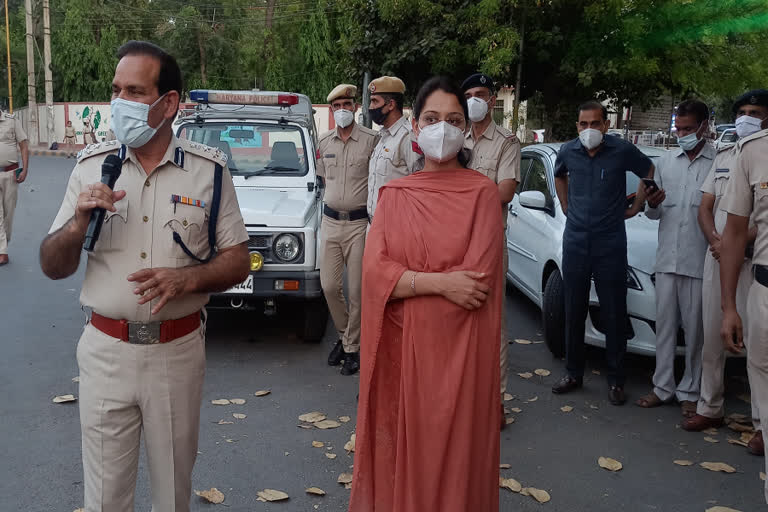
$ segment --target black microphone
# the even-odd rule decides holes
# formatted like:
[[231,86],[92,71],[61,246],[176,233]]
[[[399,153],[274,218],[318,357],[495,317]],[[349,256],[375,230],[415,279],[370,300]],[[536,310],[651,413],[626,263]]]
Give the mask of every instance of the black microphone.
[[[93,208],[90,220],[87,230],[83,247],[85,251],[92,252],[100,234],[106,212],[104,208]],[[105,184],[112,190],[121,173],[122,161],[117,155],[112,154],[107,156],[102,165],[102,170],[101,183]]]

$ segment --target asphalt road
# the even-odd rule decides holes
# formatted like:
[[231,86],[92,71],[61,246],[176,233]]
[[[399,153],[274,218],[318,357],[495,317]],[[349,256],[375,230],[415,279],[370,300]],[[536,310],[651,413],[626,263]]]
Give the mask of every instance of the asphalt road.
[[[543,344],[511,344],[511,393],[517,397],[506,405],[522,409],[503,433],[500,462],[512,466],[501,473],[528,486],[547,490],[553,499],[542,506],[529,497],[501,489],[501,511],[702,511],[716,504],[746,512],[766,509],[759,474],[763,469],[762,459],[748,455],[744,448],[726,443],[734,434],[725,428],[713,436],[719,443],[705,442],[705,434],[691,434],[678,429],[679,408],[671,406],[646,411],[631,405],[615,408],[608,403],[604,378],[591,371],[603,371],[602,350],[590,350],[585,390],[568,396],[554,396],[549,388],[562,371],[562,362],[552,358]],[[334,337],[330,332],[322,344],[305,344],[293,336],[288,314],[268,320],[250,313],[212,314],[208,330],[207,365],[198,459],[193,478],[194,489],[218,488],[227,496],[223,505],[210,505],[194,496],[192,510],[275,511],[345,511],[349,492],[335,481],[340,473],[349,470],[354,459],[342,449],[354,428],[357,377],[344,377],[324,363]],[[60,282],[47,281],[38,268],[38,248],[60,204],[73,159],[32,158],[30,180],[21,187],[9,265],[0,268],[0,390],[0,438],[3,442],[0,469],[0,511],[70,511],[82,506],[82,473],[77,403],[52,404],[53,396],[78,392],[75,349],[84,318],[77,301],[83,270]],[[509,337],[540,341],[541,321],[537,309],[518,292],[507,295]],[[748,404],[737,397],[747,392],[743,360],[728,362],[728,412],[748,413]],[[629,399],[647,392],[653,367],[651,358],[629,357]],[[353,420],[333,430],[305,430],[297,428],[299,414],[320,410],[331,418],[348,415]],[[150,510],[145,460],[142,455],[136,510]],[[258,503],[256,492],[266,488],[282,490],[290,495],[290,502]],[[714,473],[697,466],[701,461],[725,462],[738,469],[735,474]],[[598,467],[597,460],[601,455],[621,460],[624,469],[614,474]],[[242,406],[214,406],[210,401],[219,398],[245,398]],[[546,368],[552,375],[524,380],[516,374]],[[303,491],[312,485],[326,490],[325,497],[311,497]],[[698,464],[684,468],[673,464],[674,459],[688,459]],[[272,390],[269,396],[254,397],[257,390]],[[324,448],[312,448],[313,440],[325,442]],[[247,419],[233,419],[232,413],[245,413]],[[560,411],[565,404],[574,407],[570,413]],[[218,425],[222,418],[234,424]]]

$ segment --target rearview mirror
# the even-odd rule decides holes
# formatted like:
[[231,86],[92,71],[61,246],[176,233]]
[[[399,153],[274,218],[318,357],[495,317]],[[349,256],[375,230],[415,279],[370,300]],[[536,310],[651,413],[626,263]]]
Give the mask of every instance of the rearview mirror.
[[233,129],[229,131],[228,136],[233,139],[254,139],[254,131],[252,130]]
[[549,209],[545,195],[539,191],[532,190],[521,192],[519,197],[520,205],[523,207],[537,210],[548,211]]

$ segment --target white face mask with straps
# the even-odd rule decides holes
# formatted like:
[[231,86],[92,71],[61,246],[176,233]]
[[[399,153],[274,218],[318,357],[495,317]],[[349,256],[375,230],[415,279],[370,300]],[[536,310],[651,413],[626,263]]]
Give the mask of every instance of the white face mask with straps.
[[591,150],[596,148],[600,145],[603,140],[603,133],[599,130],[591,128],[583,129],[579,134],[579,138],[582,144],[587,150]]
[[143,146],[154,136],[157,131],[165,122],[165,118],[157,127],[153,128],[148,125],[148,116],[150,111],[165,97],[167,93],[162,95],[154,102],[150,105],[144,103],[131,101],[118,98],[111,100],[111,127],[118,141],[131,148],[138,148]]
[[486,116],[488,112],[489,108],[488,102],[480,98],[476,97],[472,97],[467,100],[468,108],[468,116],[471,122],[478,122],[483,120]]
[[424,154],[425,158],[439,162],[444,162],[455,158],[464,145],[464,132],[460,129],[444,121],[420,128],[420,130],[417,138],[417,142]]

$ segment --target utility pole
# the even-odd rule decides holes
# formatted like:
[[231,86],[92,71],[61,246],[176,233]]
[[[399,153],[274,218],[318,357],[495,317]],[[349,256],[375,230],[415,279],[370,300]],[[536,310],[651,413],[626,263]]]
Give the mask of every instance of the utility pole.
[[368,128],[372,127],[371,119],[369,114],[370,96],[369,86],[371,79],[371,75],[370,71],[365,71],[364,75],[363,84],[363,92],[362,99],[363,103],[362,107],[363,117],[363,125]]
[[10,46],[9,28],[8,5],[8,0],[5,0],[5,5],[6,36],[7,58],[8,91],[9,103],[9,113],[13,114],[13,104],[12,81],[11,63]]
[[49,148],[55,141],[54,118],[53,95],[53,86],[51,62],[51,43],[50,14],[49,9],[50,0],[43,0],[43,26],[44,48],[45,95],[46,107],[46,120],[47,144]]
[[38,117],[36,97],[35,68],[33,32],[32,7],[32,0],[25,0],[26,36],[27,69],[28,77],[28,129],[29,145],[33,147],[37,146],[39,142]]

